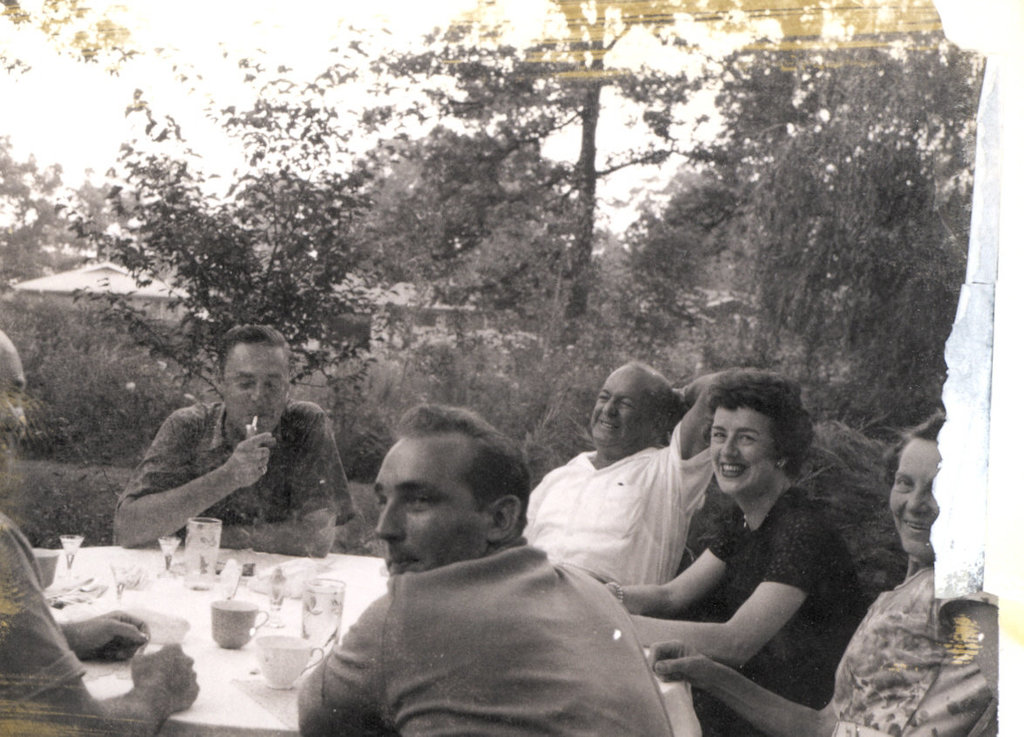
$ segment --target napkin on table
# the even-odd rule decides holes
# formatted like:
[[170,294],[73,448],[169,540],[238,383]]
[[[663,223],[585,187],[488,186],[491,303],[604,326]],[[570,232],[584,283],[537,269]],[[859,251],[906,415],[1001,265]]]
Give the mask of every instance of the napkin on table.
[[297,686],[286,690],[272,689],[261,679],[233,679],[232,683],[263,708],[274,716],[288,728],[297,731],[299,726],[297,699]]
[[249,582],[248,588],[257,593],[270,594],[270,581],[275,569],[280,568],[286,579],[285,588],[285,596],[292,598],[300,598],[305,582],[319,575],[330,568],[326,562],[307,559],[296,559],[288,561],[277,566],[265,566],[255,578]]
[[107,585],[99,583],[93,578],[84,578],[52,585],[43,592],[48,604],[55,609],[61,609],[67,606],[92,602],[100,597],[108,589]]

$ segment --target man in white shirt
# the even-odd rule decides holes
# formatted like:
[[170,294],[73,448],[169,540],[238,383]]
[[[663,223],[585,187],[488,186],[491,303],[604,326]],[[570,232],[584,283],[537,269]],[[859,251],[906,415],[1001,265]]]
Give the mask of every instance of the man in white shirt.
[[[684,388],[680,397],[661,374],[646,364],[629,363],[613,371],[601,389],[591,416],[590,428],[595,450],[580,455],[548,473],[532,493],[525,534],[529,543],[546,551],[553,562],[577,566],[605,582],[662,584],[675,576],[683,556],[690,519],[702,503],[712,473],[704,431],[710,417],[706,404],[706,389],[712,378],[706,375]],[[663,443],[666,435],[676,421],[668,446]],[[679,420],[687,402],[692,406]]]

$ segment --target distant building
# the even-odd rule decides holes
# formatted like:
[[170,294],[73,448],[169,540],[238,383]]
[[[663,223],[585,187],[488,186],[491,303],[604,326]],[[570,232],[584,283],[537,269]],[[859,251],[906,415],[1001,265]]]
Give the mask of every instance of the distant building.
[[140,286],[125,268],[109,262],[103,262],[20,282],[11,286],[15,295],[20,299],[72,304],[77,293],[108,294],[124,295],[134,306],[145,309],[152,318],[164,320],[176,320],[177,316],[171,305],[171,299],[182,293],[156,277],[148,285]]
[[433,299],[409,282],[401,282],[385,289],[380,288],[368,290],[369,298],[374,310],[373,338],[393,347],[402,348],[425,342],[443,342],[450,339],[457,333],[477,332],[488,328],[486,315],[471,305],[449,305]]

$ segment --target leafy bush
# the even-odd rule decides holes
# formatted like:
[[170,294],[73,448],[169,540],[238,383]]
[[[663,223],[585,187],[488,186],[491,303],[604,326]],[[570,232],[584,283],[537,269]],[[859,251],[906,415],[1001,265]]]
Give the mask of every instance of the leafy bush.
[[33,302],[20,305],[19,309],[6,310],[2,327],[19,349],[28,382],[29,403],[27,409],[30,431],[20,454],[25,457],[91,464],[132,465],[138,461],[164,419],[173,410],[188,403],[176,367],[153,358],[144,350],[102,320],[102,313],[85,305]]
[[2,483],[3,489],[0,495],[0,508],[15,521],[32,544],[39,547],[60,548],[59,535],[68,533],[81,534],[85,537],[85,545],[112,545],[112,521],[117,498],[127,482],[130,469],[91,465],[87,467],[39,461],[21,461],[15,464],[11,474]]
[[873,598],[880,592],[891,588],[904,578],[906,570],[906,558],[896,533],[888,503],[891,482],[887,461],[888,446],[836,421],[826,421],[815,425],[815,443],[799,484],[808,491],[809,496],[819,502],[833,526],[840,532],[850,551],[866,592]]
[[595,393],[608,372],[618,364],[606,356],[593,361],[584,349],[549,350],[537,341],[485,330],[444,340],[425,341],[408,349],[379,348],[371,362],[346,367],[320,389],[305,388],[303,394],[330,410],[342,460],[352,478],[369,481],[375,476],[379,464],[393,440],[391,432],[404,410],[423,402],[451,404],[472,408],[500,430],[522,443],[535,479],[588,447],[587,422]]

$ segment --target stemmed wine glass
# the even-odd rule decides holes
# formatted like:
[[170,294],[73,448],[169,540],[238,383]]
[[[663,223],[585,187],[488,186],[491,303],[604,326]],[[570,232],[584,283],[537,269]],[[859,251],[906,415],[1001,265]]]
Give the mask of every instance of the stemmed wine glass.
[[75,534],[66,534],[59,537],[62,547],[65,552],[65,556],[67,565],[67,575],[70,576],[71,570],[75,556],[84,541],[84,536]]
[[133,573],[132,566],[116,564],[111,564],[110,567],[113,577],[115,585],[116,600],[120,604],[122,600],[122,596],[124,589],[128,586],[129,580]]
[[180,544],[180,538],[175,535],[159,537],[158,542],[164,558],[165,567],[163,572],[158,575],[161,577],[170,577],[173,575],[171,571],[171,565],[174,553]]

